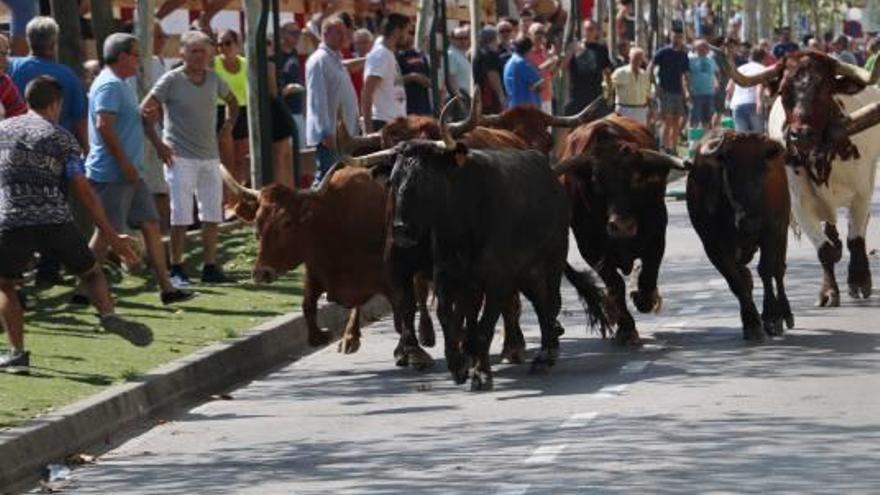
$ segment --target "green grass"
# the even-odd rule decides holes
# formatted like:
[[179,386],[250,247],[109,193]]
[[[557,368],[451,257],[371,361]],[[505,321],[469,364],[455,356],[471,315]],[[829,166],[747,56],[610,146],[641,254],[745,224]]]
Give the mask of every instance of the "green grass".
[[[221,235],[221,253],[226,271],[237,282],[205,287],[197,284],[200,273],[200,245],[191,242],[188,270],[199,296],[190,301],[166,308],[160,302],[152,273],[146,268],[140,273],[111,281],[118,314],[150,324],[154,333],[153,345],[139,349],[116,336],[99,332],[94,308],[68,305],[67,301],[73,289],[73,278],[68,278],[68,285],[40,292],[27,288],[29,310],[25,316],[26,347],[31,351],[31,376],[16,376],[0,373],[0,428],[13,426],[100,391],[109,385],[135,379],[157,366],[185,356],[209,344],[236,337],[246,330],[270,318],[299,309],[301,290],[300,272],[289,273],[270,286],[256,286],[251,282],[250,272],[257,253],[252,228],[243,228]],[[6,336],[2,335],[0,347],[6,348]]]

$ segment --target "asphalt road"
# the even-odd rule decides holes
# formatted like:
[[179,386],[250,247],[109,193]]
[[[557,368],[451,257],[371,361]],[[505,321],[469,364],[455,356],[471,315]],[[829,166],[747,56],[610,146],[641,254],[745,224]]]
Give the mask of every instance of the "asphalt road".
[[[665,304],[660,316],[637,315],[637,323],[647,343],[641,350],[623,350],[585,330],[585,319],[573,290],[565,284],[561,362],[547,375],[531,375],[527,366],[495,365],[495,392],[473,393],[449,380],[440,348],[431,351],[439,363],[427,373],[393,367],[395,334],[388,318],[368,327],[358,355],[339,355],[334,345],[231,393],[234,399],[209,402],[157,427],[100,458],[98,464],[75,471],[75,493],[377,494],[743,493],[880,493],[880,296],[859,303],[842,294],[842,308],[813,308],[821,273],[809,242],[791,240],[787,283],[797,325],[783,337],[758,346],[742,342],[737,303],[704,255],[681,202],[670,203],[669,245],[660,280]],[[536,319],[527,307],[523,325],[531,352],[539,345]],[[869,248],[880,246],[876,215],[868,239]],[[880,280],[877,258],[870,256],[875,276]],[[845,282],[845,263],[837,271]],[[492,344],[498,353],[501,335]]]

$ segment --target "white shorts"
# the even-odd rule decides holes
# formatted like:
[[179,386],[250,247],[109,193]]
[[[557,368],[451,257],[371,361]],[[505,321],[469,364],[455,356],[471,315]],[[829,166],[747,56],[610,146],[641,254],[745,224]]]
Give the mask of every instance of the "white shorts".
[[193,197],[198,201],[199,217],[202,222],[211,223],[221,223],[223,218],[222,197],[222,179],[219,167],[219,159],[197,159],[175,156],[172,167],[165,167],[165,177],[169,186],[170,194],[171,226],[187,226],[194,223],[193,206]]
[[634,120],[644,125],[647,125],[649,110],[647,106],[641,107],[626,106],[616,105],[615,109],[617,114]]

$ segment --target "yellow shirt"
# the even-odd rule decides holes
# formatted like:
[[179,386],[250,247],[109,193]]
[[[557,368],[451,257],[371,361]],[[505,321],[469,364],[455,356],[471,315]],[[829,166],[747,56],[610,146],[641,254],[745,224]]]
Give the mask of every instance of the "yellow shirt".
[[[230,73],[225,68],[222,60],[222,56],[217,55],[214,60],[214,69],[218,76],[225,81],[238,101],[238,104],[243,107],[247,105],[247,62],[244,56],[238,56],[240,67],[238,73]],[[218,98],[218,105],[225,105],[225,101]]]
[[630,106],[642,106],[647,105],[650,94],[650,78],[648,72],[644,69],[639,71],[638,74],[634,73],[630,65],[625,65],[615,70],[612,74],[611,78],[616,94],[615,103],[619,105]]

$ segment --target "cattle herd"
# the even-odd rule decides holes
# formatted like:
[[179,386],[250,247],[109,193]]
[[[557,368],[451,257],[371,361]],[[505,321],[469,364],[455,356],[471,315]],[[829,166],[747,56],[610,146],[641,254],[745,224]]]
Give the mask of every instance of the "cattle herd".
[[[722,68],[741,86],[763,85],[778,96],[769,119],[769,136],[721,130],[711,132],[698,144],[693,161],[659,153],[652,130],[623,116],[600,116],[605,102],[598,100],[573,117],[552,117],[532,108],[514,108],[500,115],[482,116],[477,89],[467,120],[457,123],[424,117],[400,118],[374,135],[351,137],[342,125],[337,131],[337,150],[344,156],[316,189],[305,191],[274,185],[255,191],[223,177],[238,198],[237,215],[255,225],[259,249],[253,276],[257,282],[270,282],[279,274],[305,264],[303,308],[311,345],[327,344],[331,334],[320,329],[315,316],[320,295],[351,309],[339,351],[355,353],[360,345],[359,307],[378,293],[391,302],[399,342],[393,354],[397,365],[425,369],[434,363],[424,348],[436,345],[427,296],[433,287],[448,369],[456,383],[470,382],[472,391],[492,389],[489,349],[499,316],[504,318],[503,361],[523,363],[526,345],[519,324],[521,293],[533,305],[540,327],[542,345],[531,363],[534,370],[544,370],[554,365],[559,349],[562,276],[574,286],[581,298],[590,324],[622,345],[639,345],[640,338],[627,304],[625,276],[633,274],[632,303],[639,312],[660,311],[663,302],[656,283],[664,253],[667,218],[665,192],[671,169],[687,172],[687,208],[708,257],[739,300],[744,339],[760,341],[795,325],[784,284],[788,230],[792,219],[814,244],[824,273],[818,304],[833,307],[841,302],[833,266],[842,257],[842,243],[835,225],[837,208],[848,208],[849,294],[857,299],[870,296],[871,284],[865,238],[880,142],[874,126],[880,122],[880,63],[872,73],[813,51],[790,54],[763,73],[747,76],[739,73],[721,50],[715,52]],[[760,248],[758,273],[765,290],[760,314],[752,298],[752,278],[747,264]],[[569,228],[589,269],[577,270],[567,262]],[[569,128],[566,136],[555,144],[550,131],[555,127]]]

